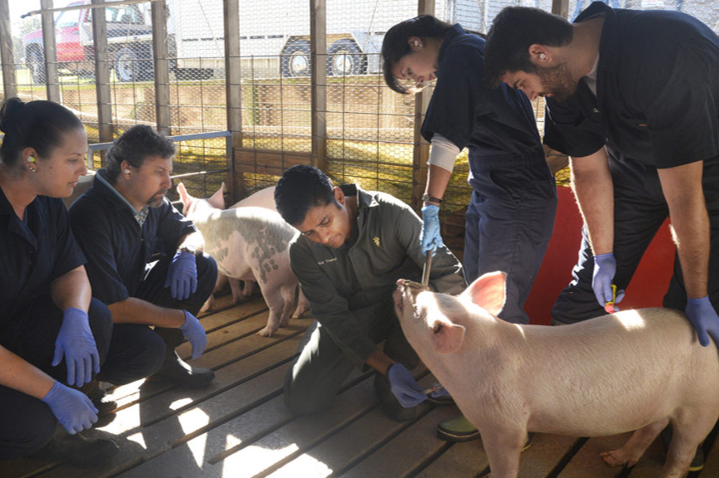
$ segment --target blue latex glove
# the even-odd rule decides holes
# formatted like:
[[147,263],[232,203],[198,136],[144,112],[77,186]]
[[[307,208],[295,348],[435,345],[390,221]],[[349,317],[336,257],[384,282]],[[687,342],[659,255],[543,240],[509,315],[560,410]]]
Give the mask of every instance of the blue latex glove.
[[[615,298],[611,287],[616,271],[616,260],[613,253],[607,253],[594,256],[594,265],[592,285],[598,303],[604,308],[607,303],[613,301],[615,305],[623,299],[625,294],[623,290],[618,291]],[[619,311],[616,306],[613,311],[606,310],[608,312]]]
[[438,215],[439,211],[439,206],[429,204],[421,209],[423,220],[420,239],[422,253],[426,256],[429,251],[439,248],[444,246],[443,240],[441,236],[439,219]]
[[207,343],[207,339],[205,331],[198,319],[188,312],[184,310],[185,316],[185,323],[179,328],[190,343],[192,347],[192,358],[194,359],[200,357],[204,351]]
[[93,372],[98,374],[100,370],[100,360],[94,337],[89,326],[89,319],[86,312],[76,308],[68,308],[64,313],[63,321],[55,343],[55,351],[52,366],[56,366],[61,362],[64,354],[67,370],[67,384],[79,387],[91,381]]
[[98,419],[97,415],[98,411],[89,398],[81,392],[63,385],[59,381],[55,381],[54,385],[42,400],[45,403],[49,406],[53,414],[64,428],[72,435],[83,430],[90,429]]
[[411,372],[402,364],[396,363],[389,368],[387,376],[390,382],[391,390],[402,406],[406,408],[410,408],[418,405],[427,399],[427,396],[423,393],[423,389],[418,385]]
[[701,345],[707,347],[710,343],[709,335],[716,343],[719,344],[719,317],[708,297],[708,296],[698,299],[688,299],[685,311],[690,321],[695,328]]
[[173,258],[168,270],[167,278],[163,287],[171,286],[171,296],[175,299],[180,300],[184,300],[197,291],[197,275],[196,258],[192,253],[185,251],[178,251]]

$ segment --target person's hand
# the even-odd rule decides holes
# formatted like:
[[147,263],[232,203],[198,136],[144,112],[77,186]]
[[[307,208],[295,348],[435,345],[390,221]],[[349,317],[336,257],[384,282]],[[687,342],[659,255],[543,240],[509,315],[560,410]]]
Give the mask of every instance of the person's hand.
[[69,434],[73,435],[78,432],[91,428],[92,424],[96,423],[98,419],[97,415],[98,411],[89,398],[81,392],[63,385],[59,381],[55,381],[54,385],[42,400],[45,403],[49,406],[53,414]]
[[68,308],[64,313],[63,321],[55,343],[55,351],[52,366],[56,366],[61,362],[64,354],[67,370],[67,384],[79,387],[91,381],[93,372],[98,374],[100,370],[100,359],[95,340],[89,325],[89,319],[86,312],[76,308]]
[[173,258],[168,270],[168,274],[164,286],[166,288],[171,286],[171,296],[175,299],[180,300],[184,300],[197,291],[197,275],[196,258],[192,253],[185,251],[178,251]]
[[207,339],[205,331],[198,319],[188,312],[184,310],[185,318],[185,323],[179,328],[192,346],[192,358],[194,359],[200,357],[204,351],[207,343]]
[[387,375],[390,382],[391,390],[402,406],[406,408],[410,408],[418,405],[427,399],[427,396],[423,393],[423,389],[418,385],[411,372],[402,364],[396,363],[389,368]]
[[439,207],[435,205],[429,204],[421,209],[423,221],[420,238],[421,248],[422,251],[425,256],[431,251],[444,246],[443,240],[441,236],[439,219],[438,215],[439,211]]
[[[617,292],[615,298],[612,288],[612,283],[616,270],[616,260],[613,253],[607,253],[594,256],[594,265],[592,287],[596,298],[600,306],[604,308],[610,302],[617,304],[623,299],[625,294],[623,290]],[[616,306],[611,310],[606,311],[610,313],[620,311]]]
[[688,299],[685,311],[690,321],[696,330],[699,341],[701,345],[707,347],[710,343],[709,335],[716,343],[719,344],[719,317],[707,295],[705,297],[697,299]]

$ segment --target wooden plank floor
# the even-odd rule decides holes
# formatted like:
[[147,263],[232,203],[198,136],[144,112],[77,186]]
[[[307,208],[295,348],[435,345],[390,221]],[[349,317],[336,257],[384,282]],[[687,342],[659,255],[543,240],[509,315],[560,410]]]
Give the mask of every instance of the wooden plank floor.
[[[488,462],[480,442],[450,444],[435,438],[436,423],[458,414],[454,406],[438,407],[422,404],[416,420],[404,423],[394,422],[385,417],[373,390],[371,373],[357,373],[349,378],[332,410],[309,417],[292,418],[284,407],[282,392],[284,376],[310,318],[297,319],[270,339],[255,334],[267,323],[268,311],[261,297],[234,307],[226,295],[218,299],[215,311],[200,318],[208,333],[208,351],[194,364],[215,369],[216,379],[209,388],[198,390],[188,390],[153,381],[141,381],[112,390],[111,397],[121,403],[116,418],[109,426],[87,433],[98,436],[111,436],[121,448],[119,455],[104,469],[82,470],[60,463],[24,459],[0,463],[0,477],[63,477],[183,478],[206,477],[278,477],[307,478],[322,477],[385,478],[418,477],[476,478],[488,474]],[[624,477],[645,478],[658,476],[663,460],[661,446],[656,442],[632,470],[607,467],[599,457],[599,452],[621,446],[628,435],[591,439],[553,436],[539,434],[521,458],[521,478],[559,477],[564,478]],[[716,429],[704,445],[708,455],[705,470],[689,476],[705,478],[719,477],[719,440],[715,444]],[[425,369],[418,372],[420,384],[429,386],[434,380]],[[183,344],[179,351],[185,359],[190,355],[189,344]]]

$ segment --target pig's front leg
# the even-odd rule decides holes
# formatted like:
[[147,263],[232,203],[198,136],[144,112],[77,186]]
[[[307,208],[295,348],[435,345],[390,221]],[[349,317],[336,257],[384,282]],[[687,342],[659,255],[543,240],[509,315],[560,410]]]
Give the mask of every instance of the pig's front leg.
[[526,430],[513,430],[505,429],[493,431],[480,429],[481,433],[482,442],[489,461],[492,478],[514,478],[518,477],[520,456],[523,447],[527,440],[527,435]]
[[199,313],[203,313],[208,311],[212,309],[214,306],[215,301],[214,296],[212,293],[203,305],[199,312]]
[[605,462],[611,466],[621,466],[626,465],[630,467],[634,466],[639,460],[649,446],[667,425],[669,421],[668,418],[657,421],[635,431],[623,447],[617,450],[610,451],[599,454]]
[[250,298],[253,295],[256,288],[256,282],[252,280],[245,280],[243,281],[242,290],[242,296],[246,299]]

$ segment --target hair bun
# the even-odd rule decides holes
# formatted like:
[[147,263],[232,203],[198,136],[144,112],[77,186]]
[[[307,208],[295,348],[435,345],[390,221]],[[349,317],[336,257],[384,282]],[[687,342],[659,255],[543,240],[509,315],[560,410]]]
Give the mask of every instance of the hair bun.
[[0,109],[0,131],[6,133],[18,124],[18,116],[26,105],[22,100],[16,97],[14,97],[6,100]]

